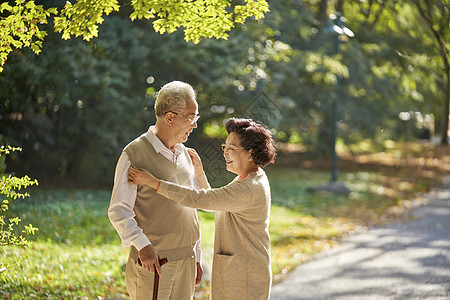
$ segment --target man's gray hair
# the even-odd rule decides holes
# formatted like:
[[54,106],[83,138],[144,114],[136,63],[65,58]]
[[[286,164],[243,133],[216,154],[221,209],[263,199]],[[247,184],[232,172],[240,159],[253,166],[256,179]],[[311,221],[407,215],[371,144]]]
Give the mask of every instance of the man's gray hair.
[[155,108],[155,113],[157,117],[163,117],[168,111],[178,112],[178,113],[186,109],[188,100],[196,100],[196,94],[192,86],[186,83],[179,81],[173,81],[166,84],[162,87],[158,93],[154,108]]

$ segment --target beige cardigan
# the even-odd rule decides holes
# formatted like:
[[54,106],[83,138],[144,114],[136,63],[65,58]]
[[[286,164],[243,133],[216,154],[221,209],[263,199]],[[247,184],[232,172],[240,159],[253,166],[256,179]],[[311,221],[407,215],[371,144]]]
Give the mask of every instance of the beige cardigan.
[[215,237],[211,289],[211,300],[222,300],[269,299],[271,284],[270,247],[270,239],[268,229],[271,199],[269,182],[264,171],[260,167],[257,172],[250,173],[247,177],[241,180],[236,179],[226,186],[215,189],[196,189],[185,187],[165,181],[161,181],[158,193],[178,203],[189,207],[216,211],[215,216]]

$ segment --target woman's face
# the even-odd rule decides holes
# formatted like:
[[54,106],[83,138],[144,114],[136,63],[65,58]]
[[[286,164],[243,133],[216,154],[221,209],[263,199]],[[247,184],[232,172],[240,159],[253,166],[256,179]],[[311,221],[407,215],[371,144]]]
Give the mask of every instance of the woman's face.
[[251,157],[251,151],[244,149],[241,145],[238,134],[232,131],[228,136],[225,142],[224,156],[226,163],[227,169],[228,171],[240,176],[253,169],[256,167]]

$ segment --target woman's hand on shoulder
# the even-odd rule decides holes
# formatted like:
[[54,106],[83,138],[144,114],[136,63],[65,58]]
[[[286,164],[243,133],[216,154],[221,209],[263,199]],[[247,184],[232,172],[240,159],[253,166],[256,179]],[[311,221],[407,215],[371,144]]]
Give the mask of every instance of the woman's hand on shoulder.
[[131,184],[147,185],[155,189],[157,188],[157,185],[159,180],[146,170],[141,168],[137,168],[133,166],[131,166],[129,170],[128,177],[128,182]]
[[197,152],[192,148],[187,148],[187,150],[190,156],[195,169],[195,176],[198,177],[202,175],[203,173],[203,166],[200,158]]

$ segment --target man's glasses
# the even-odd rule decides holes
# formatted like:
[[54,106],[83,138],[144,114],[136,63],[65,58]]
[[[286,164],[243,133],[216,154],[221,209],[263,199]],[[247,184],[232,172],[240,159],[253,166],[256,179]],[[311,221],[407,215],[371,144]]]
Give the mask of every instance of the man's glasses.
[[169,111],[169,112],[181,117],[189,121],[190,121],[191,125],[198,121],[198,120],[200,117],[200,115],[196,115],[193,119],[186,117],[178,113],[171,111]]
[[244,148],[239,148],[227,146],[226,144],[222,144],[221,147],[222,151],[226,152],[224,151],[228,150],[232,151],[237,150],[248,150]]

